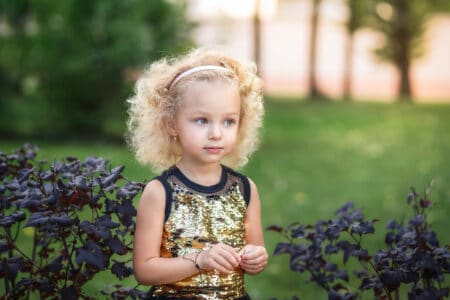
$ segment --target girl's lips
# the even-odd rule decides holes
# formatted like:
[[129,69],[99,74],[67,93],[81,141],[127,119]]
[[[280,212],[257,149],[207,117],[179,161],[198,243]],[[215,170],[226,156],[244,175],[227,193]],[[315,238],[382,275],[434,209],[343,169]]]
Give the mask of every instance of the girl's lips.
[[218,153],[222,151],[223,149],[223,147],[204,147],[204,148],[207,152],[214,153]]

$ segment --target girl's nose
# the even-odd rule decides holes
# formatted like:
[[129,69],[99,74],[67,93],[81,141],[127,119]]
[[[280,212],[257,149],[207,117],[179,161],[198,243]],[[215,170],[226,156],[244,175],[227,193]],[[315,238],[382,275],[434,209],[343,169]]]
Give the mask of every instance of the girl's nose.
[[212,125],[210,129],[209,135],[209,139],[212,140],[220,140],[222,135],[221,131],[220,126],[216,125]]

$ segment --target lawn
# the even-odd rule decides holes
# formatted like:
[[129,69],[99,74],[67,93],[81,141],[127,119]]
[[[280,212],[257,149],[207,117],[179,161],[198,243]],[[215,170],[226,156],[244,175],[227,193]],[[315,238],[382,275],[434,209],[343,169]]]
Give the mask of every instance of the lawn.
[[[261,147],[242,171],[253,179],[258,187],[262,205],[264,227],[274,224],[286,225],[291,222],[314,223],[319,219],[331,219],[335,210],[346,201],[352,200],[368,218],[378,218],[375,235],[366,240],[366,244],[372,249],[383,247],[384,225],[389,219],[405,220],[411,215],[405,200],[411,186],[415,186],[420,193],[432,180],[433,184],[431,199],[435,202],[428,217],[442,244],[450,244],[450,236],[445,233],[450,223],[448,216],[450,207],[450,104],[424,104],[348,103],[326,102],[312,103],[302,102],[292,103],[268,102],[266,106],[266,116]],[[248,292],[255,299],[290,299],[294,294],[304,299],[326,299],[326,293],[297,275],[289,271],[287,257],[271,257],[265,273],[247,279]],[[153,175],[149,169],[137,164],[127,146],[97,142],[75,142],[59,143],[40,141],[30,141],[41,146],[40,158],[59,159],[69,155],[83,159],[91,155],[107,158],[114,165],[125,165],[125,175],[132,180],[141,181],[150,179]],[[277,234],[265,231],[265,239],[269,253],[273,252],[275,246],[281,239]],[[25,141],[0,139],[0,150],[9,152]],[[93,282],[90,287],[92,296],[100,284]],[[112,278],[102,276],[97,279],[106,282],[114,282]]]

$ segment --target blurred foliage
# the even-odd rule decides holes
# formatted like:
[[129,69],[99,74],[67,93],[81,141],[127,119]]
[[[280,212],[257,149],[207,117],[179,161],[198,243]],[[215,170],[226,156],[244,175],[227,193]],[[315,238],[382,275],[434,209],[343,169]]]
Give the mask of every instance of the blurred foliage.
[[368,0],[345,0],[345,3],[348,9],[348,19],[346,23],[346,28],[349,33],[354,33],[359,29],[366,25],[368,17],[370,13],[370,8],[369,10],[370,5]]
[[120,118],[125,119],[125,100],[130,93],[132,85],[140,69],[147,63],[164,56],[178,53],[193,45],[189,34],[194,25],[185,19],[186,3],[181,1],[155,0],[151,1],[139,0],[128,1],[72,0],[63,1],[49,0],[34,1],[30,0],[0,1],[0,79],[2,83],[0,90],[0,133],[4,136],[41,136],[57,138],[70,136],[93,137],[110,133],[107,125]]
[[345,41],[345,49],[344,68],[343,73],[344,77],[343,86],[343,100],[351,100],[352,83],[353,62],[355,41],[355,33],[361,28],[367,25],[367,23],[370,18],[370,5],[368,0],[345,0],[345,4],[348,10],[348,18],[345,24],[345,26],[347,33],[347,38]]
[[375,53],[380,59],[393,64],[399,72],[400,78],[400,83],[398,95],[401,99],[408,99],[411,95],[411,88],[409,78],[409,73],[413,59],[419,57],[424,53],[423,44],[423,37],[426,30],[426,25],[429,17],[438,12],[450,12],[450,2],[447,0],[433,0],[429,1],[417,0],[371,0],[373,9],[372,20],[369,25],[384,36],[384,41],[375,49]]

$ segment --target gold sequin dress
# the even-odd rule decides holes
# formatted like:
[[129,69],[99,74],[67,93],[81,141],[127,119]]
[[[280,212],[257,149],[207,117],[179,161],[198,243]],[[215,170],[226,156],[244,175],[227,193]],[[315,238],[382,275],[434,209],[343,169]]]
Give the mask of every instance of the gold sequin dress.
[[[245,231],[244,222],[246,210],[250,197],[250,188],[248,178],[223,165],[220,182],[212,186],[205,186],[197,184],[186,177],[177,167],[173,166],[156,178],[164,185],[166,193],[166,199],[165,220],[161,248],[161,257],[177,257],[207,249],[217,243],[222,243],[232,246],[237,252],[245,246]],[[245,297],[244,278],[243,270],[239,268],[229,274],[221,274],[215,271],[203,271],[198,274],[175,283],[160,285],[152,287],[153,297],[163,299],[183,298],[192,299],[237,299]]]

